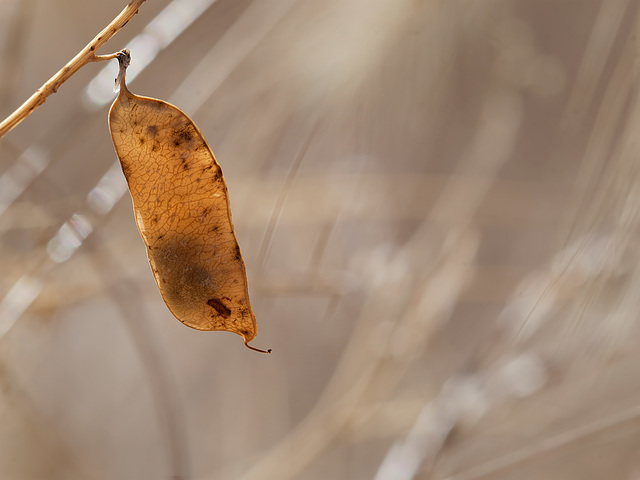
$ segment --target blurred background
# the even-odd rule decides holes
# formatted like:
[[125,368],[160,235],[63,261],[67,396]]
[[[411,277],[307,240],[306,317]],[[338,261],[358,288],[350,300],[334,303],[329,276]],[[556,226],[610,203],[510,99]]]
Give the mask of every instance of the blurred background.
[[[106,126],[118,62],[87,65],[12,132],[0,139],[0,479],[290,479],[461,480],[484,479],[640,479],[640,407],[640,279],[638,235],[640,208],[638,69],[638,2],[623,0],[147,0],[138,13],[99,53],[107,54],[129,46],[133,59],[128,78],[132,92],[173,102],[193,118],[207,138],[224,171],[258,325],[257,347],[274,349],[270,357],[246,350],[236,334],[190,330],[171,317],[156,288]],[[0,117],[6,117],[93,38],[125,5],[124,1],[0,0]]]

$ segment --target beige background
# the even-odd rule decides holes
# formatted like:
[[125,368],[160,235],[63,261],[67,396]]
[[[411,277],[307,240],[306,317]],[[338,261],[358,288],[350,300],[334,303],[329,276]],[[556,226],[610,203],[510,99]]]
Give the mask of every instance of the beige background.
[[[104,65],[87,65],[0,144],[0,479],[434,479],[640,479],[639,258],[637,231],[640,219],[637,1],[623,0],[217,0],[158,55],[129,87],[136,93],[172,101],[190,114],[208,139],[225,173],[259,327],[255,346],[275,349],[270,357],[248,351],[235,334],[198,332],[184,327],[166,309],[156,289],[126,194],[110,209],[95,203],[97,184],[117,201],[122,180],[118,172],[99,183],[116,159],[107,129],[107,107],[88,108],[83,91]],[[89,0],[0,0],[0,115],[3,119],[80,49],[124,7],[124,2]],[[169,0],[147,0],[138,14],[100,53],[119,51],[162,11]]]

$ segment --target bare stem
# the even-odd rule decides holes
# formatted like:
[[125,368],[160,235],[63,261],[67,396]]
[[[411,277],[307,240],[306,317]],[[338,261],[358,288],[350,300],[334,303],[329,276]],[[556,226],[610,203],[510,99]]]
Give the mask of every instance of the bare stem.
[[57,92],[58,88],[87,63],[115,58],[116,54],[108,55],[98,55],[94,53],[111,38],[137,13],[139,7],[147,0],[132,0],[112,22],[106,27],[70,61],[59,71],[54,75],[15,111],[0,123],[0,138],[10,131],[35,110],[39,106],[45,102],[48,96]]

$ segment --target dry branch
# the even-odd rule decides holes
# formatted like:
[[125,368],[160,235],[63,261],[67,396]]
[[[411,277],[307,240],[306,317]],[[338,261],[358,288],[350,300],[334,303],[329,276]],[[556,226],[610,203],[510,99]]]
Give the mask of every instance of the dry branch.
[[95,52],[117,33],[138,11],[138,8],[147,0],[132,0],[112,22],[106,27],[70,61],[54,75],[15,111],[0,123],[0,138],[10,131],[38,107],[45,102],[48,96],[57,92],[58,88],[87,63],[115,58],[115,54],[107,55],[96,55]]

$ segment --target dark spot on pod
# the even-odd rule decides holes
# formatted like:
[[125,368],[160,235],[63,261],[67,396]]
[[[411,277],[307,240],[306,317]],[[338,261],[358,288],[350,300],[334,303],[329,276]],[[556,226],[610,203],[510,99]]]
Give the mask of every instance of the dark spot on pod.
[[157,151],[158,149],[159,148],[157,143],[154,143],[152,147],[152,151]]
[[239,261],[240,259],[241,261],[241,254],[240,249],[238,244],[236,244],[235,247],[235,259]]
[[157,135],[158,129],[159,128],[155,125],[149,125],[147,128],[147,132],[152,135],[154,136]]
[[139,137],[139,140],[141,145],[145,143],[145,141],[144,137],[140,136],[142,137]]
[[231,315],[231,311],[220,299],[216,298],[209,298],[206,303],[213,308],[219,315],[226,319]]
[[173,132],[173,137],[172,141],[174,146],[178,146],[184,143],[189,142],[193,139],[195,135],[195,131],[192,125],[187,124],[182,127],[176,128]]
[[[190,314],[197,305],[201,305],[214,295],[217,289],[215,279],[211,277],[210,272],[198,262],[197,245],[189,237],[178,241],[164,240],[155,244],[153,252],[150,252],[150,259],[156,270],[167,282],[163,284],[162,295],[174,314],[178,317]],[[218,310],[221,315],[226,310],[222,309]]]

